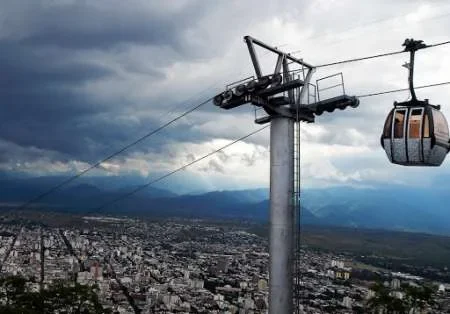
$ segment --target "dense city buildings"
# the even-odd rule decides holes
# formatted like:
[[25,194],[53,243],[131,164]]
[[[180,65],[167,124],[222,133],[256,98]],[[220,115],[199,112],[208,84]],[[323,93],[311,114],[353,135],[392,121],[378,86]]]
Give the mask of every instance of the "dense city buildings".
[[[151,221],[105,217],[82,217],[82,223],[71,226],[47,226],[30,223],[25,224],[11,223],[1,225],[0,247],[1,273],[3,277],[14,275],[25,277],[29,282],[29,288],[38,291],[56,282],[61,281],[95,286],[99,300],[104,309],[119,313],[266,313],[268,306],[268,259],[267,240],[231,223],[219,224],[196,220],[179,220]],[[300,281],[302,313],[367,313],[368,301],[376,295],[371,288],[376,279],[390,289],[390,294],[399,299],[406,297],[401,288],[407,285],[421,285],[427,280],[413,274],[396,273],[362,264],[344,255],[328,253],[305,248],[302,252]],[[436,289],[433,293],[434,309],[439,309],[438,313],[447,311],[450,299],[447,293],[447,284],[443,282],[430,282]]]

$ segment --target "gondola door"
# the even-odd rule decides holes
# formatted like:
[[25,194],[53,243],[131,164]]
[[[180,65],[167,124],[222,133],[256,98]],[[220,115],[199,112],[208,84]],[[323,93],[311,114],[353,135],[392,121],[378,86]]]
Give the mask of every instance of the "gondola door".
[[422,146],[423,144],[422,137],[423,139],[422,130],[422,125],[424,108],[410,108],[409,110],[407,132],[407,138],[406,142],[407,158],[409,163],[422,163],[424,159]]
[[408,112],[407,108],[394,109],[394,113],[392,127],[392,138],[391,136],[392,144],[391,148],[392,150],[392,162],[402,164],[408,161],[407,157],[406,132],[407,120],[408,116]]

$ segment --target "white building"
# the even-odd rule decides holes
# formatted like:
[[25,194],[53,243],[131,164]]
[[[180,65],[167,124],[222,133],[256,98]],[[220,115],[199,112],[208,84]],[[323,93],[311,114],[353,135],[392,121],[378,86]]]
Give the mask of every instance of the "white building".
[[346,296],[343,298],[342,305],[343,306],[350,309],[351,307],[352,309],[353,301],[350,297]]

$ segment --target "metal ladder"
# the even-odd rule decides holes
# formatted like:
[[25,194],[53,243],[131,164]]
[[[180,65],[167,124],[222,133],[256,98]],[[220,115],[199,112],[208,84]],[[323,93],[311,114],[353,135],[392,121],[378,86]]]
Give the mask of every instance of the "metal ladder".
[[[293,233],[294,237],[293,254],[293,279],[294,283],[293,288],[294,313],[299,314],[304,313],[300,310],[302,293],[301,285],[301,253],[300,255],[301,241],[300,227],[301,217],[300,203],[301,181],[301,177],[300,140],[300,123],[297,115],[297,122],[294,123],[294,143],[293,156],[294,160],[293,195]],[[315,103],[316,95],[316,86],[312,84],[309,84],[293,91],[295,99],[296,99],[303,88],[307,88],[307,96],[306,101],[309,105],[311,97]],[[305,78],[305,73],[303,67],[298,73],[298,77],[304,80]],[[297,107],[297,114],[299,108],[300,104]]]
[[294,215],[293,224],[294,236],[293,269],[294,289],[293,293],[295,314],[300,314],[304,311],[300,311],[301,299],[301,268],[300,264],[301,260],[300,248],[301,244],[300,224],[301,220],[300,203],[300,178],[301,180],[300,171],[300,122],[296,122],[294,125],[294,172],[293,209]]

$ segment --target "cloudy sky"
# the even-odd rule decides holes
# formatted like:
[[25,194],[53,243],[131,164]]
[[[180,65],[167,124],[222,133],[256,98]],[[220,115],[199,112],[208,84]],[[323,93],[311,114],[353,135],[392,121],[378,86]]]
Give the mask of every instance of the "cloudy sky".
[[[449,1],[333,0],[300,1],[238,0],[121,1],[117,0],[19,0],[0,2],[0,172],[12,175],[70,175],[99,160],[205,99],[224,89],[225,84],[253,74],[243,35],[250,35],[316,64],[398,50],[406,37],[421,39],[430,44],[450,40],[450,5]],[[371,186],[390,182],[415,185],[432,185],[450,174],[449,160],[440,168],[408,168],[390,165],[378,142],[384,119],[394,100],[407,100],[408,92],[361,99],[361,107],[318,117],[316,124],[302,125],[302,175],[306,186],[352,185]],[[253,122],[253,111],[250,106],[224,112],[208,104],[197,111],[96,170],[93,175],[131,175],[149,179],[178,167],[258,128]],[[181,173],[173,181],[186,189],[224,189],[268,186],[268,129]],[[355,95],[406,87],[407,71],[401,66],[408,58],[407,54],[316,70],[313,80],[337,72],[344,72],[347,93]],[[450,45],[420,51],[417,56],[416,85],[450,81]],[[450,118],[450,86],[418,90],[418,98],[429,98],[433,104],[443,104],[443,111]],[[260,55],[265,70],[272,71],[273,61],[269,55]]]

